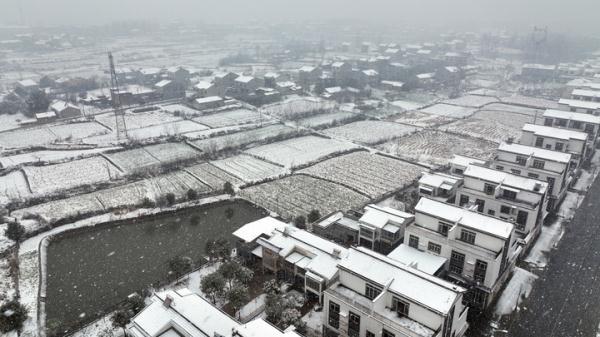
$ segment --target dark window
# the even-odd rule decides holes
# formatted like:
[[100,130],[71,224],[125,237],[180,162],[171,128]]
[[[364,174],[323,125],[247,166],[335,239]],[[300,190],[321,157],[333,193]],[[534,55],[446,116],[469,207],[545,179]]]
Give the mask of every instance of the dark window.
[[481,199],[476,199],[475,203],[477,206],[477,211],[481,213],[482,212],[484,211],[485,201]]
[[465,255],[461,253],[454,251],[452,251],[451,256],[449,267],[450,272],[457,274],[462,274],[464,265]]
[[550,144],[546,144],[545,147],[546,149],[551,150],[552,149],[552,145]]
[[393,308],[399,315],[404,316],[408,316],[409,314],[409,310],[410,304],[396,297],[393,297],[392,302]]
[[532,173],[528,173],[528,177],[532,178],[537,179],[539,178],[539,174]]
[[464,242],[466,242],[470,244],[474,244],[475,242],[476,233],[466,230],[463,229],[461,232],[460,240]]
[[571,112],[576,112],[577,111],[576,108],[572,107],[570,109]]
[[469,203],[469,196],[465,195],[461,195],[460,198],[459,202],[459,206],[463,206]]
[[521,174],[521,170],[513,169],[511,169],[511,173],[516,175],[520,175]]
[[418,249],[419,242],[419,238],[417,236],[411,235],[409,237],[409,246],[414,248]]
[[465,172],[461,169],[455,168],[454,171],[455,174],[461,175]]
[[432,193],[432,191],[430,190],[425,189],[421,188],[420,191],[421,194],[426,195],[431,195]]
[[315,290],[320,291],[320,283],[308,277],[306,279],[306,286],[310,288]]
[[380,294],[382,290],[380,287],[369,284],[366,284],[365,289],[365,297],[366,297],[372,300]]
[[537,147],[541,147],[543,146],[544,138],[542,137],[537,137],[535,141],[535,146]]
[[428,250],[437,254],[440,254],[441,252],[441,245],[437,244],[433,242],[428,242]]
[[564,144],[559,142],[558,141],[555,145],[555,150],[558,151],[563,151],[564,147]]
[[360,316],[352,312],[349,312],[348,325],[348,336],[351,337],[359,337],[360,333]]
[[473,278],[477,282],[483,283],[485,279],[487,268],[487,263],[483,261],[479,260],[476,260],[476,261]]
[[516,222],[517,224],[517,228],[521,230],[522,230],[525,228],[528,217],[528,213],[524,211],[518,211]]
[[[532,166],[537,169],[544,169],[545,163],[544,161],[538,160],[534,160]],[[558,143],[557,144],[558,146]]]
[[375,334],[372,332],[367,330],[366,333],[366,337],[375,337]]
[[446,237],[448,236],[448,232],[451,227],[451,225],[446,223],[440,222],[438,222],[438,233]]
[[505,189],[503,191],[503,197],[510,200],[515,200],[517,196],[517,193],[514,191],[509,190]]
[[489,195],[493,195],[495,191],[496,186],[492,184],[486,183],[484,183],[484,190],[485,194]]
[[339,328],[339,319],[340,307],[337,303],[330,301],[329,302],[329,313],[328,321],[329,325],[335,328]]
[[572,128],[579,129],[583,128],[582,127],[582,123],[579,121],[572,121]]
[[500,212],[504,214],[510,214],[510,212],[511,208],[508,206],[502,205],[500,208]]
[[525,166],[526,164],[527,158],[526,158],[522,156],[517,156],[516,159],[517,164],[522,165],[520,166]]
[[586,124],[585,127],[585,132],[587,132],[589,134],[593,134],[594,132],[594,125],[592,124]]
[[565,127],[567,124],[567,120],[563,119],[557,119],[556,121],[556,125],[563,127]]
[[495,214],[495,210],[489,209],[488,212],[489,215],[494,216]]
[[395,334],[392,333],[384,329],[382,329],[382,337],[395,337]]
[[496,168],[498,170],[504,170],[504,166],[496,165],[495,169]]
[[552,195],[555,183],[555,178],[551,177],[547,177],[548,189],[548,194],[551,195]]
[[544,123],[545,126],[552,126],[553,124],[553,119],[551,118],[545,118]]

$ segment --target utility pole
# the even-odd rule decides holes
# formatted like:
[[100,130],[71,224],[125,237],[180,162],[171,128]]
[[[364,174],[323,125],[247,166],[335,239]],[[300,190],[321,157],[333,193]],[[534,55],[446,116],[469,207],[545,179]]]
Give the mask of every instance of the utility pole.
[[121,93],[119,87],[117,74],[115,68],[113,55],[110,51],[108,54],[110,71],[111,79],[111,90],[110,88],[112,102],[116,121],[117,138],[120,141],[128,139],[125,118],[125,112],[122,107],[121,100]]

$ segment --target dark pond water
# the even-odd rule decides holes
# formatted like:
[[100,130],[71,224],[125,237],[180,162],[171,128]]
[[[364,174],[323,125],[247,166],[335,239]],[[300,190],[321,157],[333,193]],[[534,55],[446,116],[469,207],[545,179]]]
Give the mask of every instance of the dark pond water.
[[[168,275],[168,263],[174,256],[190,256],[196,261],[202,257],[206,240],[221,237],[231,238],[231,233],[244,224],[258,219],[268,214],[263,210],[245,201],[237,200],[202,206],[173,213],[129,220],[113,226],[108,225],[64,234],[52,241],[47,250],[47,297],[46,301],[47,327],[51,335],[82,323],[93,319],[123,300],[130,294],[167,279]],[[193,215],[199,215],[200,221],[198,225],[190,225],[190,219]]]

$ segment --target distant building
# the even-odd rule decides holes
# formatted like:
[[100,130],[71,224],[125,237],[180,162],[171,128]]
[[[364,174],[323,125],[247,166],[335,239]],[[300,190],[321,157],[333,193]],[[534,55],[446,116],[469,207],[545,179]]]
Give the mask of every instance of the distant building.
[[71,103],[63,101],[55,101],[50,105],[50,109],[55,113],[58,118],[76,118],[82,115],[81,109],[77,106]]
[[462,176],[467,167],[472,164],[481,165],[485,165],[486,161],[484,160],[470,157],[461,155],[454,155],[453,159],[450,162],[450,170],[451,174],[455,175]]
[[210,97],[199,98],[195,100],[192,104],[196,109],[201,110],[213,109],[218,108],[224,105],[225,102],[223,98],[218,96],[208,96]]
[[551,80],[555,78],[557,74],[557,69],[556,65],[531,64],[524,64],[521,69],[521,75],[523,78],[535,81],[546,81]]
[[38,89],[40,88],[38,83],[30,79],[25,79],[27,80],[21,80],[16,83],[16,87],[23,90],[28,93]]
[[40,123],[46,123],[54,121],[57,119],[56,113],[53,111],[50,111],[46,112],[36,113],[35,116],[36,120]]
[[558,103],[560,109],[566,111],[596,115],[596,116],[600,115],[600,102],[569,99],[560,99]]

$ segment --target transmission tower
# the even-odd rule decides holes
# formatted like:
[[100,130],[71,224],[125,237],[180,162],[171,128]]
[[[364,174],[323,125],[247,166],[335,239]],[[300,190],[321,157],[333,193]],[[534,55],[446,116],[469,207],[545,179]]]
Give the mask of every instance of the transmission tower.
[[117,75],[115,68],[113,56],[111,52],[108,53],[110,71],[111,81],[111,90],[110,88],[112,102],[116,121],[117,137],[119,141],[127,139],[127,130],[125,120],[125,112],[122,107],[121,100],[121,93],[119,87]]
[[540,27],[534,26],[531,38],[534,50],[533,52],[534,54],[533,58],[535,63],[540,63],[540,58],[544,52],[545,45],[547,41],[548,31],[547,27]]

